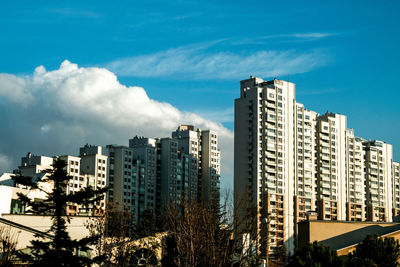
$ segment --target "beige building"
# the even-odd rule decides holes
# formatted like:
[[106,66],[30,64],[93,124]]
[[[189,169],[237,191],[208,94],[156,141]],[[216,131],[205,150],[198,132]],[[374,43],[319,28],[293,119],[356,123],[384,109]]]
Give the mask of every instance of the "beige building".
[[339,256],[346,255],[354,251],[357,245],[361,242],[369,235],[378,235],[385,238],[390,236],[400,241],[400,224],[396,223],[368,222],[329,221],[319,220],[306,220],[299,223],[298,247],[301,248],[307,243],[316,241],[327,246],[331,249],[337,251]]

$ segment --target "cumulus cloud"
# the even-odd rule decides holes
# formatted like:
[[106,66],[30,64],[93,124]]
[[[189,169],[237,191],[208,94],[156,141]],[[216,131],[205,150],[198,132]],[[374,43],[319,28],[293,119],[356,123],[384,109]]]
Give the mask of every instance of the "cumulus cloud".
[[[65,154],[77,154],[79,147],[87,143],[104,145],[109,144],[118,144],[127,145],[128,139],[136,135],[142,135],[150,137],[159,137],[170,136],[171,132],[180,124],[193,124],[199,128],[216,130],[219,134],[223,158],[223,175],[231,178],[233,166],[233,133],[219,123],[212,121],[194,113],[180,110],[168,103],[162,102],[149,98],[144,88],[133,86],[126,86],[120,83],[115,74],[104,68],[90,67],[84,68],[65,60],[58,69],[49,72],[42,66],[37,67],[32,75],[21,77],[8,74],[0,74],[0,98],[7,100],[0,103],[0,114],[8,114],[4,121],[5,131],[0,132],[0,153],[12,156],[14,165],[18,163],[18,159],[29,151],[40,154],[52,155]],[[0,165],[0,171],[6,170]]]
[[[11,159],[7,156],[2,154],[0,154],[0,169],[3,169],[8,171],[8,173],[9,171],[10,173],[13,168],[12,163],[13,163]],[[0,174],[1,176],[1,172]]]
[[315,49],[303,52],[299,52],[294,50],[280,51],[271,51],[263,50],[250,53],[212,52],[208,52],[209,46],[202,44],[176,48],[146,55],[119,59],[106,64],[107,68],[122,76],[146,77],[167,77],[173,75],[180,75],[185,78],[196,79],[241,79],[244,73],[250,73],[257,76],[264,77],[272,77],[280,75],[303,73],[324,65],[330,60],[323,49]]
[[20,78],[13,75],[9,74],[0,73],[1,86],[0,87],[0,96],[6,97],[9,101],[16,103],[19,103],[25,105],[33,100],[33,96],[31,94],[26,88],[27,84],[25,79],[24,78]]

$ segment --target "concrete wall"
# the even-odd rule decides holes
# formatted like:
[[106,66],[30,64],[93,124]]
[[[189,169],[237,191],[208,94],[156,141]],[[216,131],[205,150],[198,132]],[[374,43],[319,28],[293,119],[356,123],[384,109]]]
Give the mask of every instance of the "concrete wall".
[[[51,226],[52,222],[51,217],[49,216],[24,215],[11,214],[3,214],[3,218],[10,221],[32,228],[36,230],[44,232],[49,230]],[[89,232],[85,225],[91,217],[85,216],[70,216],[70,223],[67,223],[67,230],[70,235],[72,239],[79,239],[88,236]]]
[[[7,220],[41,232],[45,232],[49,230],[51,226],[52,221],[50,216],[23,215],[3,214],[2,218]],[[18,227],[7,224],[0,220],[0,226],[11,235],[15,237],[17,241],[17,250],[26,248],[26,247],[31,245],[31,240],[35,239],[35,232],[28,229]],[[88,230],[85,225],[91,217],[83,216],[76,217],[70,217],[70,223],[67,223],[67,230],[70,235],[71,239],[80,239],[89,235],[90,234]]]

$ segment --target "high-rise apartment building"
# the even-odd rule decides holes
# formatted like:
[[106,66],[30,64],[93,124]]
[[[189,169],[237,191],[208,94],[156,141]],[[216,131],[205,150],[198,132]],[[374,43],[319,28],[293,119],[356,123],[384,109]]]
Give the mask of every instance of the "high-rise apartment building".
[[[103,147],[99,146],[91,146],[87,144],[85,146],[80,148],[79,152],[80,164],[80,170],[81,178],[80,176],[81,183],[83,180],[83,186],[79,186],[82,187],[89,186],[96,190],[106,187],[108,183],[108,158],[103,151]],[[102,200],[95,203],[95,207],[94,211],[97,212],[105,209],[106,207],[107,192]]]
[[392,174],[392,195],[393,209],[392,211],[393,221],[400,221],[400,163],[394,162],[393,161]]
[[295,141],[294,142],[297,147],[294,152],[295,170],[294,174],[295,180],[294,188],[295,202],[295,207],[294,214],[296,222],[306,219],[307,212],[315,211],[316,207],[315,201],[317,189],[316,178],[316,169],[314,163],[316,160],[316,141],[315,137],[316,133],[316,120],[317,114],[316,112],[305,109],[303,105],[299,103],[296,103],[294,118],[295,121],[294,126]]
[[178,155],[178,140],[171,138],[161,138],[159,142],[160,142],[160,158],[161,162],[160,167],[160,171],[161,175],[160,179],[161,185],[160,183],[161,194],[160,198],[161,202],[161,209],[165,208],[172,204],[180,205],[183,199],[184,187],[184,182],[182,178],[182,170],[181,165],[178,164],[179,160]]
[[209,205],[212,200],[219,201],[220,181],[220,151],[218,147],[218,137],[216,132],[211,130],[205,130],[197,129],[196,132],[193,125],[182,125],[174,132],[172,132],[172,138],[178,140],[179,151],[188,156],[188,162],[187,177],[184,181],[188,183],[188,192],[187,196],[194,201],[199,201]]
[[220,194],[220,151],[218,147],[218,141],[217,132],[210,130],[200,131],[201,138],[200,140],[201,158],[200,156],[201,170],[201,175],[199,178],[199,200],[206,204],[211,204],[215,203],[219,204]]
[[104,153],[108,156],[109,182],[108,186],[110,187],[108,194],[108,202],[112,203],[114,209],[121,211],[125,209],[132,213],[136,213],[135,205],[136,197],[135,192],[133,189],[136,185],[136,181],[134,181],[133,176],[133,152],[131,148],[124,146],[111,145],[107,145],[104,149]]
[[180,205],[184,199],[207,202],[214,198],[219,200],[220,160],[220,152],[218,148],[217,133],[211,130],[203,131],[199,129],[195,131],[192,125],[181,125],[170,137],[155,139],[136,136],[129,140],[129,147],[109,145],[102,152],[109,157],[109,186],[108,201],[113,203],[119,210],[126,209],[132,213],[136,221],[140,221],[142,214],[146,209],[156,215],[171,204]]
[[366,218],[366,195],[364,183],[365,179],[364,166],[364,152],[362,143],[364,140],[360,138],[354,136],[354,131],[349,129],[346,132],[346,186],[346,221],[364,221]]
[[392,145],[379,141],[365,141],[363,144],[365,152],[365,172],[366,194],[367,216],[367,220],[374,221],[392,221],[392,193],[391,195],[392,187]]
[[[106,165],[107,157],[101,154],[101,147],[86,146],[81,149],[80,157],[68,155],[58,156],[57,158],[64,160],[67,164],[66,169],[67,174],[71,177],[66,189],[66,193],[69,194],[79,191],[88,186],[98,189],[102,188],[106,186],[106,176],[107,172]],[[51,170],[54,159],[53,157],[39,156],[28,153],[26,157],[22,157],[18,172],[24,176],[31,176],[35,182],[36,177],[42,177],[47,174],[45,170]],[[97,202],[94,206],[88,207],[77,205],[67,205],[66,209],[66,213],[70,215],[95,214],[104,209],[105,205],[105,198],[102,200]],[[46,188],[46,190],[52,190],[53,186],[52,184],[43,184],[42,182],[41,186]]]
[[[114,210],[131,212],[134,222],[139,222],[146,210],[157,215],[171,204],[180,205],[184,199],[208,204],[219,203],[220,169],[220,151],[218,147],[218,139],[216,131],[196,129],[191,125],[180,125],[176,131],[172,132],[172,137],[156,139],[141,137],[137,136],[129,140],[129,147],[117,145],[95,146],[87,144],[79,149],[79,156],[64,155],[58,157],[67,163],[66,169],[67,173],[71,177],[67,189],[68,194],[76,192],[87,186],[97,189],[107,186],[109,188],[103,200],[98,202],[89,210],[85,207],[68,205],[67,213],[71,215],[84,214],[106,208],[106,202],[111,203]],[[40,177],[45,175],[45,169],[52,169],[53,157],[37,156],[28,153],[22,160],[18,171],[23,175]]]
[[[286,214],[294,215],[294,171],[295,139],[294,130],[295,84],[279,80],[265,81],[259,78],[250,77],[250,79],[241,81],[240,98],[235,100],[235,133],[234,140],[235,144],[234,161],[234,185],[235,203],[247,202],[246,207],[239,211],[241,216],[255,216],[249,212],[251,207],[256,207],[260,218],[255,226],[260,234],[264,222],[270,225],[268,235],[259,237],[264,240],[268,237],[269,250],[271,251],[282,245],[286,245],[290,250],[294,249],[292,240],[294,236],[294,219]],[[268,249],[258,245],[261,253]],[[259,244],[263,243],[259,239]]]
[[316,112],[305,109],[303,105],[295,101],[295,84],[279,80],[265,81],[259,78],[252,77],[241,82],[240,97],[235,100],[235,124],[234,189],[235,204],[240,204],[236,209],[238,218],[257,217],[253,239],[259,254],[271,253],[282,244],[292,253],[296,242],[296,223],[306,218],[307,214],[316,212],[319,220],[377,221],[391,221],[400,217],[400,199],[399,164],[392,161],[392,146],[380,141],[367,141],[354,135],[354,131],[347,128],[347,119],[344,115],[327,112],[321,115]]
[[186,192],[185,194],[190,200],[197,201],[199,200],[199,192],[201,192],[202,171],[201,164],[202,155],[201,144],[201,131],[195,131],[193,126],[189,125],[182,125],[174,132],[172,132],[172,137],[178,141],[178,148],[180,152],[181,157],[186,157],[187,159],[181,161],[183,166],[187,166],[183,172],[185,175],[184,183],[186,184],[185,188]]
[[137,136],[129,140],[129,146],[132,150],[133,166],[133,188],[135,189],[133,193],[137,198],[132,200],[136,210],[135,214],[137,221],[146,209],[154,213],[157,209],[157,145],[155,139],[140,137]]
[[317,191],[318,213],[319,219],[336,220],[345,220],[345,205],[341,205],[345,202],[345,167],[346,129],[346,117],[338,114],[327,113],[316,118],[316,153],[317,157],[316,164]]

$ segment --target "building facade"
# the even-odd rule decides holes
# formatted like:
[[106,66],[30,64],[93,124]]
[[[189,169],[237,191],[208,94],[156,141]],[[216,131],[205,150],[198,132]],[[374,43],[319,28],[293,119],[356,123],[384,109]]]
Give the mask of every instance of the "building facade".
[[400,209],[399,185],[399,164],[392,160],[392,145],[379,141],[368,141],[354,135],[354,131],[347,128],[347,116],[328,112],[322,115],[307,109],[295,100],[295,84],[279,80],[266,81],[252,76],[240,82],[240,98],[235,100],[235,118],[234,191],[235,203],[241,204],[235,208],[238,218],[257,216],[257,222],[254,226],[256,230],[253,239],[260,254],[271,253],[280,246],[284,245],[289,252],[294,252],[296,241],[297,223],[306,219],[307,213],[316,212],[319,220],[346,221],[372,221],[389,222],[398,217]]

